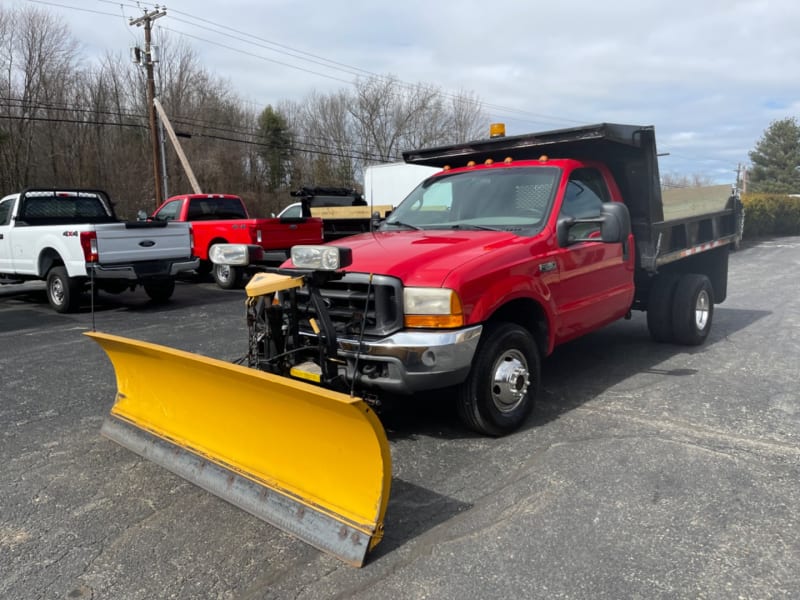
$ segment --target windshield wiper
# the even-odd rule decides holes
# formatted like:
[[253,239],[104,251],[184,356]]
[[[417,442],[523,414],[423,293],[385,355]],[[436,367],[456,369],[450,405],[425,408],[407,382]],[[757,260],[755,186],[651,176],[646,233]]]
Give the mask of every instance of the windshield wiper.
[[399,221],[385,221],[384,224],[389,225],[394,225],[411,229],[418,230],[422,230],[423,228],[412,224]]
[[479,230],[498,231],[502,231],[505,229],[485,225],[475,224],[454,224],[449,228],[454,229],[459,229],[468,230],[475,229]]

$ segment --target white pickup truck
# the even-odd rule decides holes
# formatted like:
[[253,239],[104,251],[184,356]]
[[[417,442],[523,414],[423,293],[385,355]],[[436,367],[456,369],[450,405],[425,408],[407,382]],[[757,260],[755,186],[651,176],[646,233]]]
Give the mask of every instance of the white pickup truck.
[[119,220],[106,193],[99,190],[57,189],[28,189],[0,198],[0,283],[17,283],[28,280],[45,280],[49,304],[59,313],[74,312],[79,308],[83,291],[90,289],[117,294],[141,284],[152,301],[163,302],[172,297],[177,273],[197,268],[199,262],[193,255],[191,227],[189,223],[143,222],[124,222]]

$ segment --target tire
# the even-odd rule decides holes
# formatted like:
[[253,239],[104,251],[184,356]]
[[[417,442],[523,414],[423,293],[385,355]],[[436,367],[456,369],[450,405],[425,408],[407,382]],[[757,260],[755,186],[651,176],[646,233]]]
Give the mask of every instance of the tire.
[[59,313],[68,313],[75,312],[79,309],[82,290],[82,284],[74,279],[69,277],[64,266],[54,266],[48,273],[46,280],[46,289],[48,301],[52,308]]
[[120,294],[131,288],[130,284],[123,280],[108,280],[99,285],[96,280],[94,284],[95,291],[101,291],[115,295]]
[[242,269],[233,266],[227,265],[214,264],[212,271],[212,275],[218,286],[224,289],[235,289],[241,287],[243,273]]
[[675,292],[672,316],[675,341],[680,344],[687,345],[701,345],[707,339],[712,324],[714,308],[714,297],[713,288],[708,277],[700,274],[686,274],[679,280]]
[[143,286],[146,293],[153,302],[158,303],[164,303],[168,301],[174,293],[175,282],[172,278],[167,280],[161,280],[144,283]]
[[679,277],[675,274],[663,273],[656,276],[651,285],[648,297],[647,316],[647,324],[650,335],[653,340],[660,343],[670,343],[674,341],[673,320],[673,302]]
[[208,260],[200,260],[198,268],[196,270],[197,274],[201,276],[205,276],[210,274],[212,270],[213,266],[212,262]]
[[467,427],[479,433],[492,436],[500,436],[510,433],[519,428],[531,412],[539,390],[540,374],[540,363],[538,350],[535,341],[529,332],[519,325],[503,322],[486,324],[467,380],[457,388],[457,405],[459,417]]

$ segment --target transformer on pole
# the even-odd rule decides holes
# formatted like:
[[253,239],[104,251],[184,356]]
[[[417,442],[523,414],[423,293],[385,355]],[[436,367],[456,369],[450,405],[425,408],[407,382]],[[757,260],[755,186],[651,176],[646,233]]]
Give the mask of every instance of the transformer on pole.
[[[147,77],[147,95],[148,113],[153,154],[153,167],[155,187],[155,199],[156,209],[163,201],[163,185],[161,167],[162,167],[161,148],[157,123],[157,116],[154,102],[155,98],[154,63],[159,60],[155,53],[155,48],[151,46],[151,27],[154,20],[166,15],[166,8],[156,5],[153,11],[146,12],[140,17],[136,19],[131,18],[129,22],[130,26],[143,26],[145,35],[144,61]],[[140,49],[134,48],[132,54],[135,62],[140,62],[143,56]]]

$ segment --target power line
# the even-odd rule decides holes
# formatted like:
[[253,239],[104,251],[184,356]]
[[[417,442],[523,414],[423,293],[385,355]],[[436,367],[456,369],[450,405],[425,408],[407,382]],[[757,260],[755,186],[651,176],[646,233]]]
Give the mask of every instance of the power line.
[[[0,102],[4,101],[8,103],[6,108],[26,108],[32,111],[41,110],[47,111],[79,113],[141,119],[148,119],[147,115],[136,113],[82,108],[54,102],[47,103],[29,104],[18,98],[6,98],[0,97]],[[215,122],[206,121],[195,117],[174,117],[170,120],[176,125],[182,125],[191,128],[201,128],[201,133],[194,129],[189,133],[193,137],[212,137],[205,132],[208,130],[217,131],[221,133],[253,137],[257,137],[257,131],[251,128],[231,126],[224,127]],[[338,141],[331,138],[318,137],[302,134],[293,137],[307,140],[298,142],[303,145],[304,149],[319,148],[323,150],[329,150]],[[381,156],[369,153],[369,145],[362,143],[350,143],[349,145],[361,153],[358,157],[354,156],[351,158],[363,158],[367,160],[380,160]],[[394,153],[391,158],[401,159],[400,154]],[[79,122],[76,118],[75,122]]]
[[[359,67],[336,61],[249,33],[241,30],[181,11],[170,9],[170,13],[180,14],[190,19],[214,26],[209,27],[173,17],[174,20],[252,45],[298,59],[334,69],[358,77],[364,75],[384,81],[392,78]],[[523,109],[486,102],[480,99],[480,106],[501,117],[509,117],[522,122],[541,124],[561,124],[566,123],[581,124],[587,121],[533,112]],[[353,81],[263,56],[185,32],[160,25],[159,28],[190,38],[201,41],[206,45],[210,44],[238,53],[349,85],[354,85]],[[398,84],[411,90],[421,84],[413,84],[397,79]],[[438,91],[442,96],[456,100],[459,95],[448,92]],[[76,7],[52,3],[55,6],[80,10]],[[98,1],[122,6],[123,3],[105,0]],[[130,7],[140,7],[139,4],[124,3]],[[45,3],[44,0],[28,0]],[[225,32],[235,33],[238,37]],[[98,13],[108,15],[111,13]]]
[[305,72],[348,84],[348,85],[353,83],[350,81],[294,65],[285,62],[272,59],[223,44],[180,31],[161,25],[159,29],[170,31],[179,35],[192,38],[201,41],[205,44],[210,44],[249,56]]
[[[300,50],[250,34],[248,34],[222,24],[216,23],[175,10],[172,10],[173,13],[181,14],[193,19],[212,24],[218,28],[228,30],[245,37],[245,39],[238,38],[234,38],[266,49],[279,52],[283,54],[324,66],[329,66],[333,65],[349,73],[357,76],[360,74],[379,77],[379,75],[358,67],[348,65],[311,53]],[[203,26],[180,18],[172,17],[173,20],[216,33],[221,33],[217,28]],[[285,50],[276,50],[270,46],[274,46]],[[233,37],[232,35],[222,33],[227,37]],[[312,58],[303,58],[302,54]],[[261,44],[257,43],[251,40],[258,40]]]
[[[170,14],[176,13],[195,21],[214,26],[210,27],[175,17],[173,20],[248,44],[302,61],[318,65],[353,76],[359,77],[363,75],[386,81],[391,78],[355,66],[329,59],[323,56],[295,48],[219,23],[181,11],[170,9]],[[230,51],[350,85],[355,85],[352,81],[286,62],[270,58],[232,46],[224,44],[161,25],[164,30],[200,41],[205,45],[212,44]],[[536,123],[584,123],[582,121],[538,113],[512,107],[479,101],[480,106],[496,114],[509,116],[523,122]],[[66,9],[77,10],[115,17],[119,15],[43,0],[28,0],[30,1]],[[99,2],[141,9],[141,4],[111,0],[98,0]],[[416,87],[400,80],[396,80],[398,84],[409,87]],[[446,97],[457,98],[454,94],[438,92]],[[535,117],[538,121],[522,118],[526,116]],[[723,164],[723,159],[709,158]]]
[[[242,38],[235,37],[227,33],[212,28],[199,25],[179,19],[172,19],[203,29],[249,44],[323,66],[335,65],[331,68],[356,76],[366,75],[382,81],[387,81],[393,78],[341,63],[270,41],[248,33],[225,26],[221,26],[244,37]],[[339,78],[274,59],[269,58],[244,50],[161,25],[161,29],[201,41],[205,44],[212,44],[238,53],[256,58],[351,85],[355,85],[353,81]],[[540,120],[526,122],[543,123],[585,123],[582,121],[537,113],[521,109],[490,103],[480,100],[478,104],[489,109],[494,109],[499,114],[514,114],[539,118]],[[398,84],[408,89],[413,89],[425,84],[413,84],[397,79]],[[279,50],[251,41],[256,39],[264,43],[286,48],[289,52]],[[448,92],[438,91],[444,98],[459,99],[459,95]],[[305,58],[296,54],[304,54],[315,58]],[[527,121],[523,118],[516,117],[519,121]]]
[[[144,114],[135,112],[107,110],[93,108],[88,109],[78,105],[56,102],[25,103],[22,98],[0,97],[0,103],[5,103],[7,108],[25,108],[32,111],[42,110],[83,114],[100,115],[111,117],[145,120],[148,116]],[[213,137],[207,131],[217,132],[221,134],[220,139],[231,140],[225,136],[235,135],[250,137],[258,137],[255,129],[231,124],[226,126],[220,125],[218,121],[208,121],[200,118],[188,116],[178,116],[171,119],[174,125],[190,129],[189,133],[193,137]],[[337,144],[337,140],[327,137],[320,137],[304,134],[294,135],[296,141],[296,148],[311,152],[314,148],[325,152]],[[349,143],[350,147],[361,153],[357,156],[347,155],[351,158],[362,158],[366,160],[380,160],[382,157],[371,152],[369,144],[361,143]],[[724,165],[733,164],[723,159],[707,158],[671,153],[669,158],[675,158],[696,161],[713,161]],[[400,159],[402,155],[395,153],[390,158]]]
[[[290,152],[295,152],[349,159],[354,160],[381,160],[382,156],[374,155],[365,155],[361,153],[348,153],[341,151],[335,151],[329,148],[318,146],[316,150],[314,145],[299,143],[284,146],[261,142],[250,139],[239,139],[220,135],[203,133],[198,135],[200,137],[258,147],[265,149],[281,149]],[[146,130],[150,126],[142,124],[68,118],[62,117],[50,117],[2,115],[0,120],[29,121],[81,125],[91,125],[117,127],[128,127]]]
[[[88,109],[78,105],[56,102],[48,102],[26,103],[22,98],[0,97],[0,103],[5,102],[7,108],[26,108],[32,111],[39,110],[67,111],[72,113],[102,115],[110,117],[137,119],[146,119],[147,115],[135,112],[106,110],[93,108]],[[174,116],[170,119],[174,125],[189,128],[192,137],[212,137],[207,131],[220,132],[220,139],[231,140],[225,135],[236,135],[252,137],[258,137],[255,129],[231,124],[226,126],[220,125],[218,121],[208,121],[201,118],[188,116]],[[326,151],[337,144],[337,140],[327,137],[319,137],[306,134],[300,134],[294,136],[297,141],[297,149],[302,149],[309,152],[315,149]],[[361,158],[365,160],[381,160],[383,157],[370,151],[370,146],[362,142],[348,144],[360,152],[358,156],[348,155],[348,158]],[[669,157],[675,159],[691,160],[695,162],[704,161],[711,161],[726,165],[733,165],[728,161],[711,157],[706,158],[671,152]],[[399,160],[401,156],[398,152],[388,157]]]
[[[224,25],[214,24],[219,27],[241,35],[245,39],[237,38],[221,31],[176,18],[174,20],[196,27],[207,30],[295,58],[335,69],[356,76],[366,75],[381,80],[386,80],[391,78],[364,69],[336,61],[282,44]],[[269,58],[161,25],[159,28],[242,54],[347,84],[352,86],[354,82],[288,63]],[[536,117],[543,120],[527,122],[543,123],[583,123],[583,121],[541,114],[521,109],[479,101],[480,106],[497,111],[500,115],[509,113]],[[61,8],[115,17],[120,17],[117,14],[44,0],[27,0],[31,2]],[[97,0],[100,2],[133,8],[140,8],[140,4],[136,4],[107,0]],[[205,23],[214,23],[208,20],[180,11],[172,10],[174,12]],[[398,84],[411,89],[419,86],[397,79]],[[457,94],[439,91],[441,95],[453,99],[460,98]],[[279,50],[251,41],[253,39],[285,50]],[[521,122],[526,120],[517,117]]]
[[83,120],[54,117],[20,116],[12,115],[1,115],[0,121],[5,119],[19,121],[31,121],[55,123],[75,124],[84,125],[93,125],[147,129],[147,125],[132,123],[125,123],[105,121],[89,120]]
[[106,12],[74,6],[57,3],[43,0],[27,0],[30,2],[38,4],[46,5],[74,10],[96,14],[111,16],[117,17],[118,15]]

